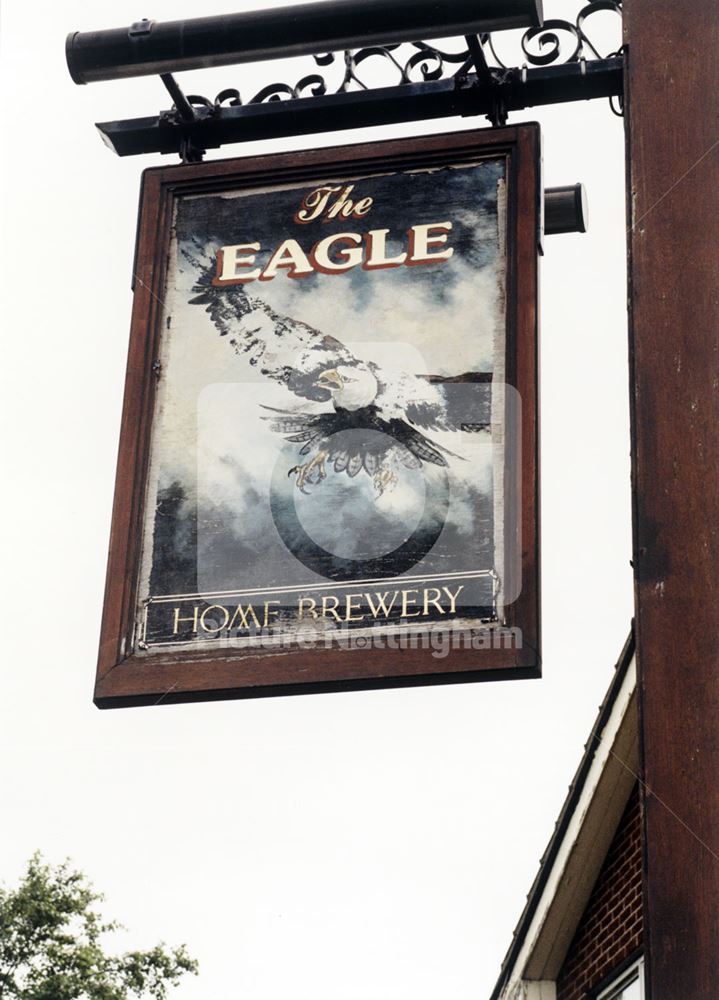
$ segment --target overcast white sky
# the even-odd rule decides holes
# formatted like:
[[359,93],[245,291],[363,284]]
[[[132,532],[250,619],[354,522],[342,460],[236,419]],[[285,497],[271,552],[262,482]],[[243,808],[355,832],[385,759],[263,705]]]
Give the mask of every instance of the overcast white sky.
[[[186,942],[202,971],[175,991],[176,1000],[472,1000],[488,995],[631,621],[629,453],[624,248],[623,128],[604,100],[512,115],[510,121],[541,120],[547,185],[584,181],[590,198],[590,234],[548,237],[542,267],[542,500],[544,679],[531,681],[98,712],[91,701],[102,600],[131,303],[130,280],[140,171],[170,158],[118,158],[102,145],[92,122],[153,114],[170,103],[159,81],[148,79],[75,87],[65,69],[66,32],[127,25],[145,15],[162,20],[275,5],[229,0],[204,7],[188,0],[155,0],[150,9],[122,0],[2,1],[3,281],[3,627],[0,717],[0,880],[13,881],[35,848],[56,862],[70,855],[107,895],[107,912],[127,925],[122,947]],[[246,98],[272,79],[295,81],[313,66],[305,61],[180,75],[185,91],[208,94],[238,83]],[[473,126],[468,120],[225,148],[215,157]],[[579,1],[546,2],[547,17],[577,13]]]

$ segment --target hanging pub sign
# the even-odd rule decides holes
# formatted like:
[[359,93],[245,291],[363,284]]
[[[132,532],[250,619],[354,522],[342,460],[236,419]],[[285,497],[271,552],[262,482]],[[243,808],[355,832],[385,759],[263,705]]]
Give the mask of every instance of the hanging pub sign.
[[525,126],[148,170],[143,177],[129,362],[96,693],[99,706],[538,675],[537,265],[540,193],[538,126]]

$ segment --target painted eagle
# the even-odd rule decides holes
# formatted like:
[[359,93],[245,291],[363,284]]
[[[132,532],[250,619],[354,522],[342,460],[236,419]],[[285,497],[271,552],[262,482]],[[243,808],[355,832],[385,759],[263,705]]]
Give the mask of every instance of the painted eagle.
[[[426,463],[447,467],[447,457],[460,458],[419,430],[481,429],[489,424],[489,392],[481,393],[481,414],[477,413],[477,387],[465,383],[491,381],[491,375],[475,374],[446,380],[385,370],[371,362],[360,360],[339,340],[289,316],[278,314],[265,302],[248,294],[242,285],[216,287],[205,274],[193,289],[192,304],[204,305],[221,337],[227,337],[235,352],[266,377],[285,386],[290,393],[307,400],[333,403],[333,409],[322,412],[302,412],[264,407],[271,429],[300,446],[298,455],[307,460],[290,468],[287,475],[296,477],[296,486],[306,494],[308,485],[317,485],[327,477],[327,467],[353,478],[362,471],[371,477],[378,494],[394,483],[393,461],[414,470]],[[472,416],[468,416],[468,394],[461,389],[473,389]]]

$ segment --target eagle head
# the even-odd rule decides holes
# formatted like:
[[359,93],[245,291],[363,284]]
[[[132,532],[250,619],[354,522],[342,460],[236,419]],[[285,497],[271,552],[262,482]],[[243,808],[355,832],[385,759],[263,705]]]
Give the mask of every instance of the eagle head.
[[356,410],[369,405],[374,401],[378,390],[378,383],[373,373],[367,368],[363,366],[338,366],[337,368],[326,370],[321,373],[315,384],[320,388],[328,390],[331,394],[335,407],[350,410]]

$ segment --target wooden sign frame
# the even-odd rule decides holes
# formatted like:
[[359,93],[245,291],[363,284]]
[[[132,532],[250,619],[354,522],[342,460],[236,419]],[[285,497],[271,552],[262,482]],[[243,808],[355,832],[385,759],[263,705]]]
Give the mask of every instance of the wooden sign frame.
[[[134,300],[106,588],[95,693],[95,703],[101,707],[540,676],[538,427],[537,406],[537,279],[541,218],[540,138],[538,126],[531,124],[518,127],[457,133],[293,153],[149,169],[143,175],[135,271]],[[501,620],[486,627],[493,640],[482,650],[460,642],[439,660],[428,646],[417,642],[414,648],[351,648],[329,641],[314,649],[301,642],[281,649],[164,647],[144,648],[138,624],[138,600],[153,425],[158,385],[163,375],[160,354],[169,249],[176,201],[184,196],[291,185],[311,187],[330,178],[349,178],[472,164],[487,158],[503,158],[506,172],[506,341],[505,380],[522,402],[513,419],[517,448],[506,447],[518,467],[504,470],[519,487],[517,503],[508,496],[505,517],[506,544],[514,546],[516,584],[517,598],[505,608]]]

